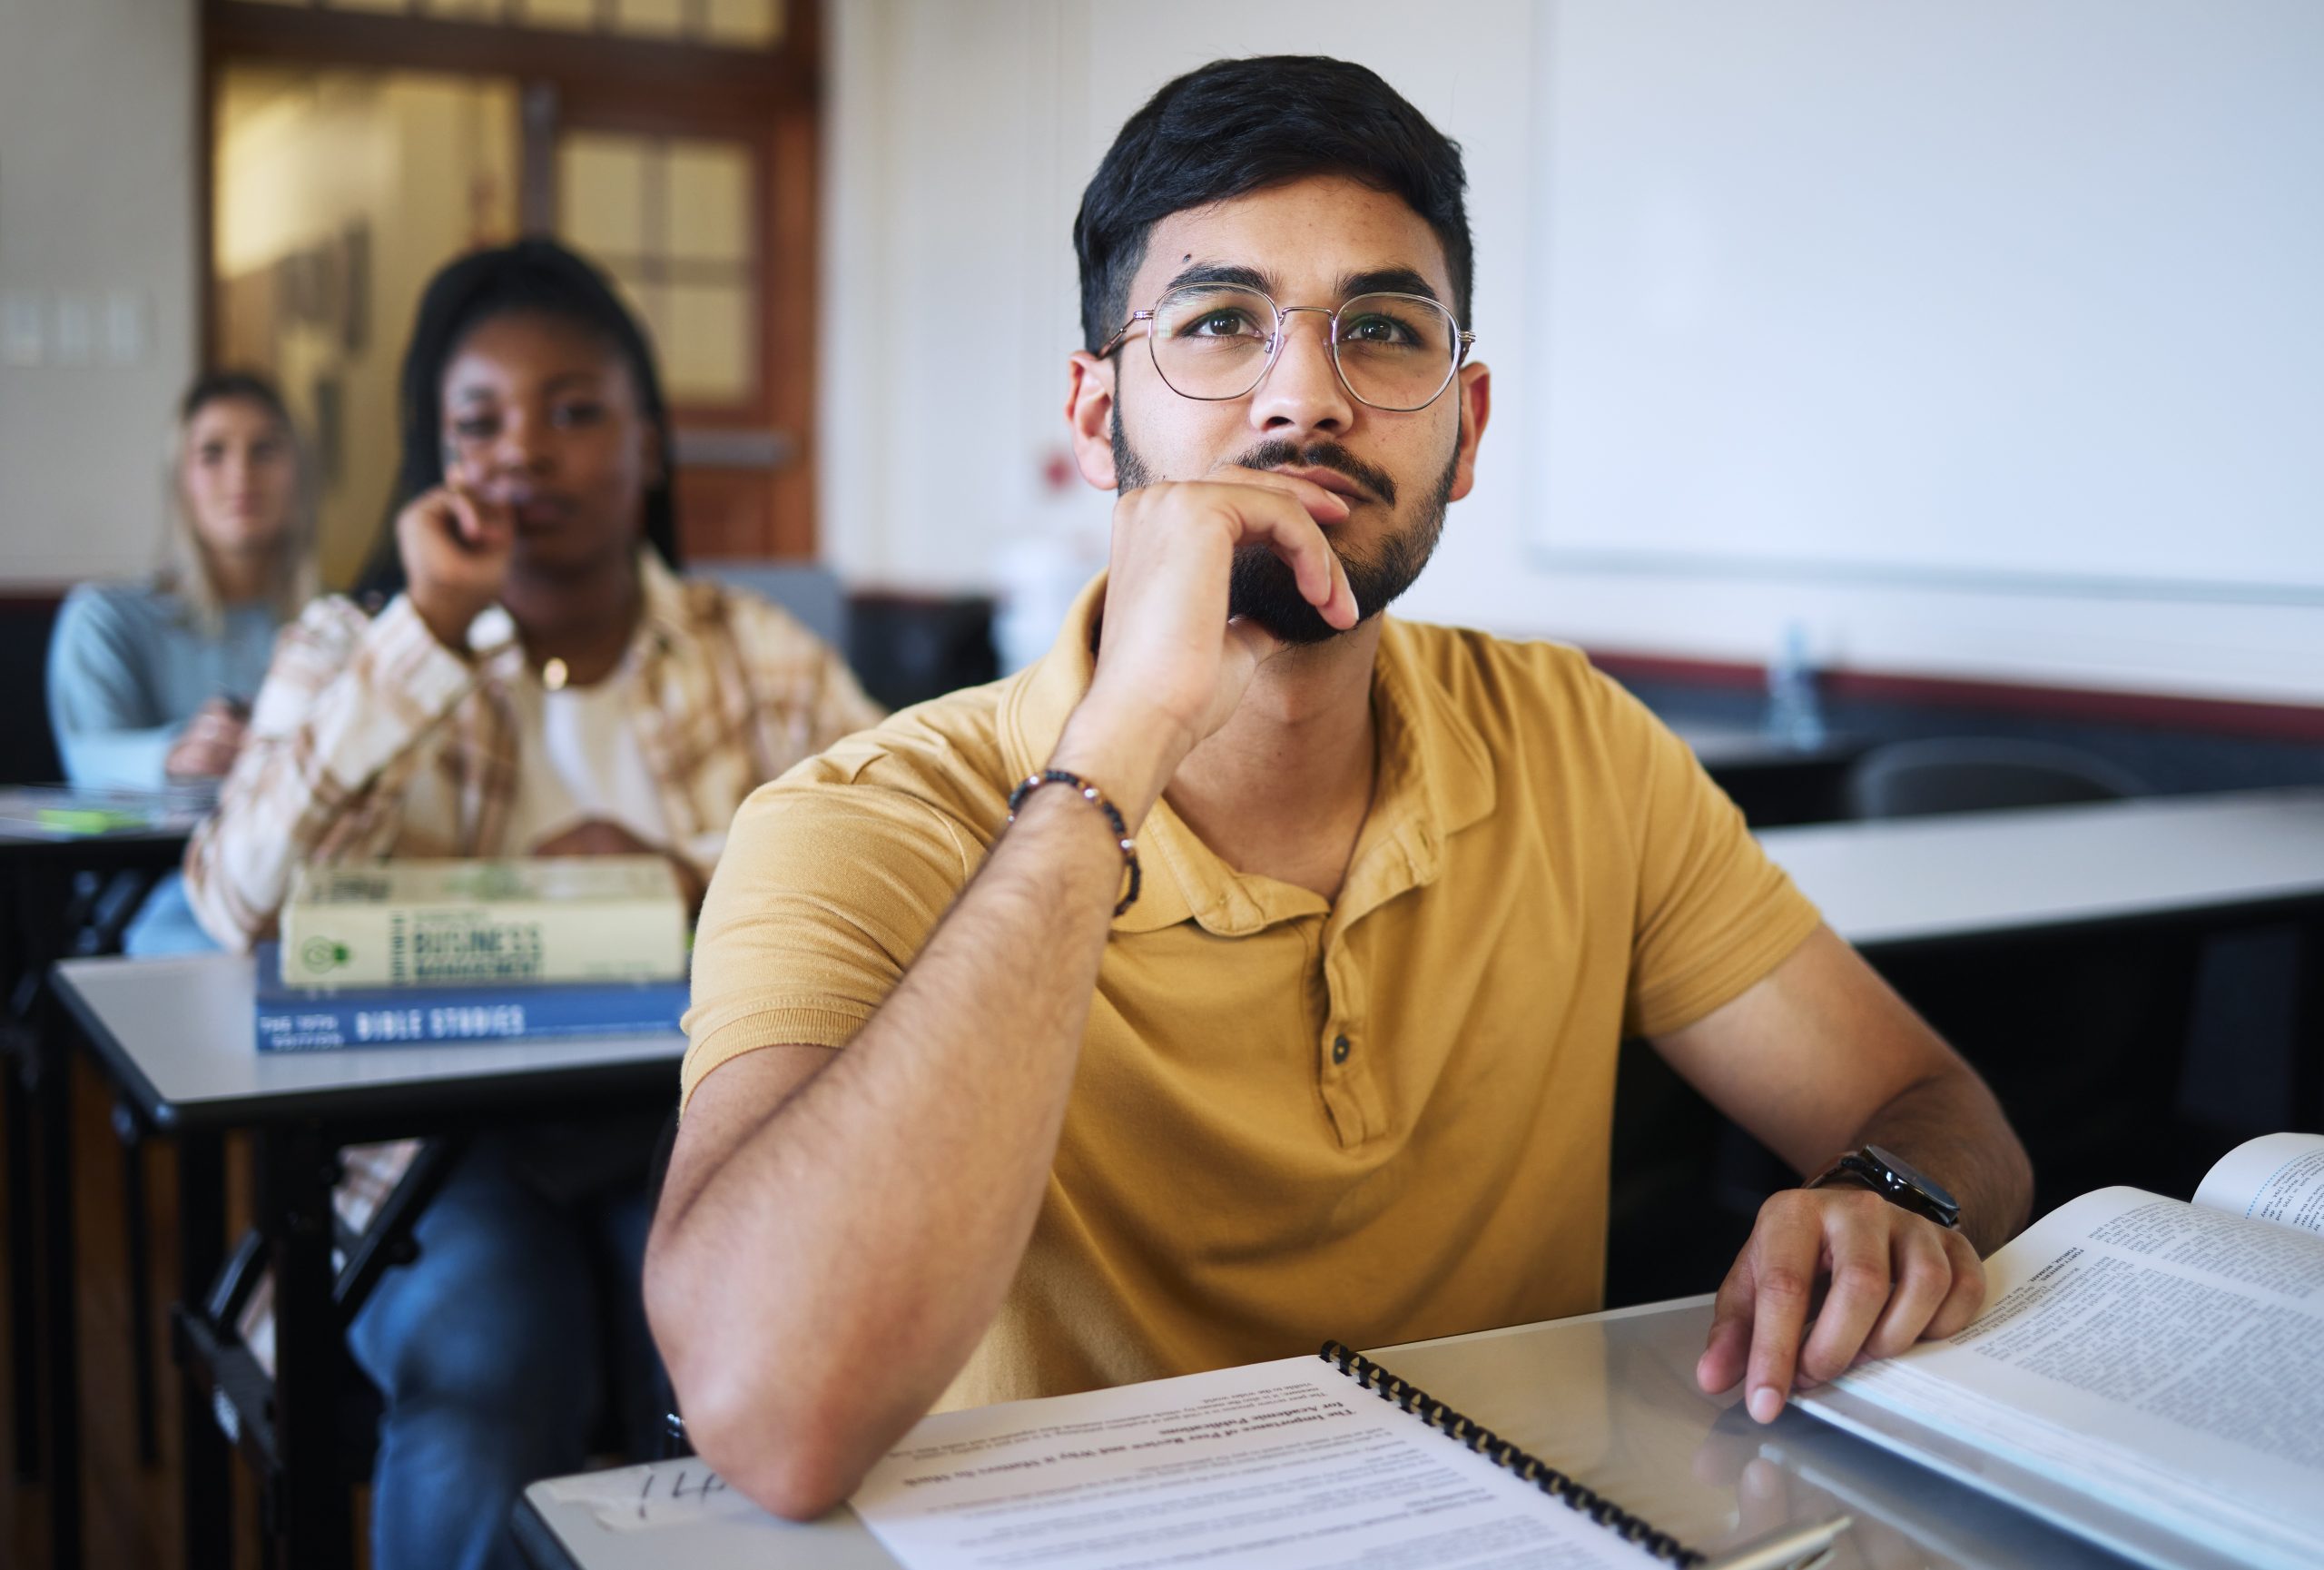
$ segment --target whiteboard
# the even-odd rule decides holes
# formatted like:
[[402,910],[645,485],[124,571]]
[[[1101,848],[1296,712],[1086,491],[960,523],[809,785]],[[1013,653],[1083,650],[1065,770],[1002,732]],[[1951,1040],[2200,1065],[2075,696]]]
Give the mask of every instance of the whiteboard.
[[1867,582],[2036,594],[2324,606],[2324,3],[2312,0],[1571,0],[1543,11],[1549,66],[1536,106],[1535,363],[1546,373],[1548,409],[1532,451],[1531,548],[1538,565],[1565,570]]

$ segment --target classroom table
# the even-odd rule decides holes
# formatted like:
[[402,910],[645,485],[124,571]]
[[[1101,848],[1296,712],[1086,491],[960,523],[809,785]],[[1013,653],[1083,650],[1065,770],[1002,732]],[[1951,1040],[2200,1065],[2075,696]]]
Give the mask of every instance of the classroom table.
[[[78,1447],[76,1431],[54,1427],[57,1413],[71,1407],[70,1393],[49,1389],[50,1431],[43,1433],[41,1393],[52,1369],[71,1367],[74,1241],[69,1229],[44,1225],[43,1193],[60,1192],[71,1183],[62,1130],[70,1117],[69,1061],[54,1024],[47,982],[50,966],[81,939],[74,891],[80,877],[133,874],[152,880],[176,867],[210,794],[198,790],[77,792],[66,787],[14,787],[0,792],[0,947],[9,953],[0,1053],[9,1059],[0,1099],[8,1167],[9,1288],[15,1447],[17,1476],[28,1482],[41,1477],[45,1455],[65,1455]],[[65,826],[49,815],[93,809],[123,815],[120,825],[93,829]],[[78,1520],[56,1527],[70,1551],[77,1553]]]
[[[1710,1298],[1693,1298],[1384,1349],[1368,1354],[1403,1377],[1695,1548],[1716,1555],[1781,1526],[1850,1515],[1856,1523],[1839,1541],[1835,1564],[1875,1570],[1946,1566],[2094,1570],[2126,1561],[1977,1490],[1930,1471],[1794,1409],[1764,1428],[1748,1418],[1733,1394],[1708,1397],[1696,1388],[1692,1370],[1707,1337]],[[846,1506],[813,1523],[792,1524],[743,1506],[690,1521],[640,1527],[621,1508],[641,1492],[648,1467],[533,1484],[517,1506],[517,1535],[538,1570],[894,1570],[896,1562]],[[665,1473],[690,1466],[699,1480],[707,1468],[692,1462],[655,1464]]]
[[[331,1193],[340,1148],[350,1143],[522,1124],[674,1101],[683,1040],[677,1034],[261,1054],[252,1046],[252,961],[245,955],[212,954],[160,959],[68,961],[54,967],[56,992],[99,1064],[151,1126],[175,1137],[179,1179],[180,1285],[174,1338],[185,1382],[181,1415],[187,1565],[229,1563],[228,1437],[267,1477],[276,1562],[306,1570],[353,1564],[350,1500],[340,1469],[340,1400],[347,1363],[335,1286]],[[223,1134],[239,1129],[255,1134],[257,1224],[275,1273],[276,1377],[271,1382],[211,1310],[210,1292],[224,1257]],[[77,1480],[60,1454],[54,1495],[60,1517],[77,1512]],[[51,1224],[70,1229],[70,1192],[51,1196]]]
[[1820,906],[1831,926],[1860,949],[1876,950],[2156,923],[2201,923],[2271,920],[2310,921],[2324,913],[2324,789],[2288,788],[1779,828],[1758,834],[1760,844]]

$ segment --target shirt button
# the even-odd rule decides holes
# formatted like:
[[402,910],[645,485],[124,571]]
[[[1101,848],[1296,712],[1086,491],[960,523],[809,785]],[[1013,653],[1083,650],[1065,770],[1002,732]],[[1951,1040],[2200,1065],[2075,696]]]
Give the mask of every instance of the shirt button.
[[1351,1049],[1348,1038],[1344,1034],[1336,1036],[1333,1043],[1331,1054],[1333,1061],[1336,1064],[1345,1062]]

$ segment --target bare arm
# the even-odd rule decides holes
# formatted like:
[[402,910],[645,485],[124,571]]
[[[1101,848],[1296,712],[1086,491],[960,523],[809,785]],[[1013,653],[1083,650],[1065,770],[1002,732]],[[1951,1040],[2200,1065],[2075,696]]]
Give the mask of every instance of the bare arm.
[[[1952,1233],[1858,1187],[1786,1190],[1771,1198],[1722,1287],[1698,1379],[1711,1391],[1745,1380],[1750,1411],[1770,1420],[1794,1385],[1831,1379],[1859,1357],[1889,1357],[1924,1338],[1953,1334],[1983,1306],[1984,1285],[1980,1258],[2024,1226],[2033,1190],[2030,1162],[1984,1081],[1829,928],[1820,928],[1771,975],[1719,1011],[1654,1043],[1679,1072],[1807,1178],[1821,1173],[1843,1151],[1870,1141],[1887,1147],[1944,1184],[1962,1204],[1961,1231]],[[1820,1279],[1830,1286],[1805,1347],[1800,1341]]]
[[[647,1259],[647,1308],[697,1447],[740,1489],[781,1514],[803,1519],[834,1506],[962,1368],[1002,1302],[1041,1207],[1120,880],[1120,855],[1104,818],[1068,790],[1038,790],[892,992],[842,1053],[800,1046],[763,1049],[721,1065],[697,1086],[679,1135]],[[1091,692],[1068,725],[1052,763],[1096,782],[1137,825],[1192,746],[1224,723],[1273,645],[1263,633],[1226,622],[1228,567],[1236,543],[1263,540],[1292,563],[1310,600],[1341,626],[1356,619],[1353,597],[1313,518],[1344,516],[1339,498],[1280,476],[1255,475],[1228,482],[1147,487],[1118,505],[1104,649]]]

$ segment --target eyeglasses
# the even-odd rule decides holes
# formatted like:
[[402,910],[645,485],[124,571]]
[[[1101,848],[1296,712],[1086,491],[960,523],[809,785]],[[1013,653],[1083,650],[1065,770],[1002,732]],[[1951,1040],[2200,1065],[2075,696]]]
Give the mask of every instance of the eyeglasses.
[[1304,311],[1327,316],[1331,359],[1343,387],[1358,401],[1384,411],[1413,411],[1432,404],[1451,383],[1476,335],[1462,331],[1448,309],[1426,296],[1399,292],[1374,292],[1352,297],[1333,311],[1318,306],[1280,307],[1263,291],[1241,285],[1196,283],[1173,288],[1151,309],[1137,311],[1098,353],[1108,357],[1142,321],[1156,370],[1172,390],[1191,400],[1221,400],[1241,398],[1257,388],[1282,353],[1291,315]]

